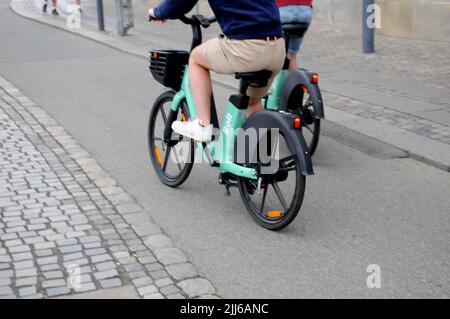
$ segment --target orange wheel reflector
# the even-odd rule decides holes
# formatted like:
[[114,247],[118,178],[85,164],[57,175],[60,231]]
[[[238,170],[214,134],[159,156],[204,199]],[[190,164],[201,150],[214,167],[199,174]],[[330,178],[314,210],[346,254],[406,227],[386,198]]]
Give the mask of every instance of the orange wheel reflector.
[[186,120],[186,115],[184,114],[182,114],[182,122],[186,122],[187,118]]
[[158,147],[155,147],[155,152],[157,161],[160,166],[162,166],[163,163],[162,162],[161,154]]
[[284,214],[280,211],[268,211],[266,214],[267,217],[272,218],[278,218],[282,216]]

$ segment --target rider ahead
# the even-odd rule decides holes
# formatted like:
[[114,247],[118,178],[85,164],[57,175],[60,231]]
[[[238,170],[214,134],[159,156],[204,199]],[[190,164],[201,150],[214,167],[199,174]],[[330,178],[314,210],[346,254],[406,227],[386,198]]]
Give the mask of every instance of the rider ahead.
[[[210,5],[224,34],[214,39],[210,40],[195,48],[190,56],[189,65],[189,77],[191,89],[196,107],[198,118],[188,122],[175,121],[172,126],[175,132],[201,142],[211,141],[213,127],[210,122],[212,85],[209,71],[226,74],[230,74],[242,72],[254,72],[262,70],[268,70],[272,72],[272,77],[266,86],[261,88],[248,87],[247,94],[250,98],[248,110],[249,115],[262,108],[260,99],[267,94],[273,79],[282,68],[286,55],[279,13],[275,0],[226,0],[209,0]],[[176,19],[190,11],[199,0],[165,0],[157,7],[149,10],[149,14],[153,17],[164,22],[167,19]]]

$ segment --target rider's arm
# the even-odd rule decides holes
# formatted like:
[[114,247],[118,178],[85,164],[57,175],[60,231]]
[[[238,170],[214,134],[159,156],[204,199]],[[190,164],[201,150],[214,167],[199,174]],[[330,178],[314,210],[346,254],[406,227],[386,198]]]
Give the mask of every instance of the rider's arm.
[[199,0],[164,0],[159,6],[154,9],[154,14],[156,18],[161,19],[174,19],[178,18],[182,16],[191,10],[198,1]]

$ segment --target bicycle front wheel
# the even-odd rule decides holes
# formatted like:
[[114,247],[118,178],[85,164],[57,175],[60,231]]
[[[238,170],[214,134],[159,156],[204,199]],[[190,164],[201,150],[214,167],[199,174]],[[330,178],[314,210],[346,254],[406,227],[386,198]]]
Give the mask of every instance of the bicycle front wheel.
[[[164,139],[164,131],[167,126],[173,124],[168,122],[169,113],[171,109],[171,105],[175,94],[173,91],[168,91],[160,96],[155,103],[150,115],[148,129],[148,144],[150,157],[153,168],[161,181],[166,185],[172,187],[176,187],[182,184],[188,177],[192,169],[194,162],[194,142],[190,139],[173,133],[169,142]],[[189,112],[186,105],[183,101],[177,114],[177,120],[186,122],[189,118]]]

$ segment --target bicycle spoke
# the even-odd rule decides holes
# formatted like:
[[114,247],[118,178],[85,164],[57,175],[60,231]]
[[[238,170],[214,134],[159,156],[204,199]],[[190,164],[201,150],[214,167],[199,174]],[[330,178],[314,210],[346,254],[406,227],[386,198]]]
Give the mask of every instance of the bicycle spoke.
[[312,133],[310,134],[314,134],[314,133],[311,129],[307,124],[304,124],[303,127],[305,127]]
[[261,215],[263,213],[266,196],[267,195],[268,185],[264,188],[263,195],[263,197],[262,198],[260,211]]
[[[284,158],[279,161],[279,167],[282,169],[286,169],[295,165],[295,155],[291,155],[289,156]],[[284,163],[288,161],[290,161],[289,163],[285,164]]]
[[277,182],[273,182],[275,183],[271,184],[274,189],[277,196],[280,201],[281,205],[282,205],[285,212],[288,210],[287,204],[281,191],[279,187]]
[[176,149],[174,153],[174,154],[177,166],[179,168],[180,172],[182,171],[182,167],[181,167],[177,152]]
[[171,146],[168,146],[165,156],[162,169],[165,173],[167,166],[167,165],[169,158],[170,152],[172,148]]
[[[284,166],[281,164],[285,164],[284,163],[295,159],[296,155],[293,154],[291,155],[279,160],[279,162],[280,166],[287,167],[288,165]],[[291,165],[293,163],[291,162],[289,165]]]

